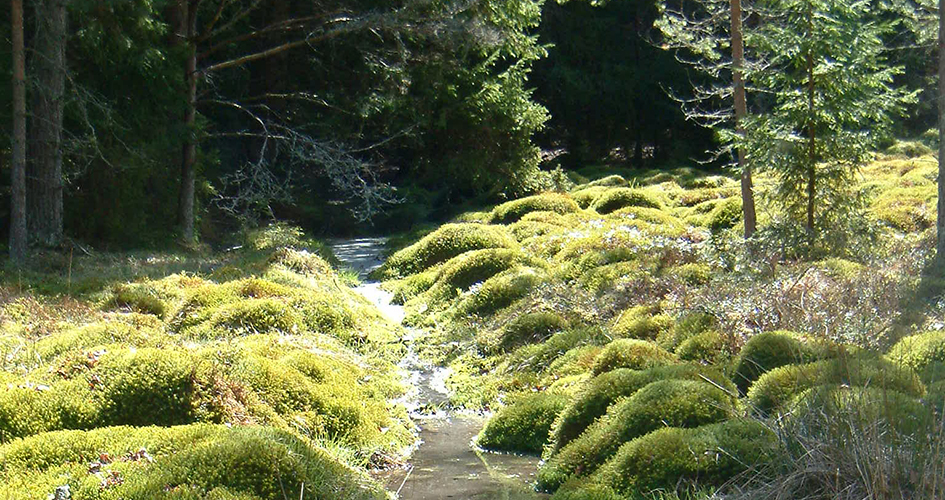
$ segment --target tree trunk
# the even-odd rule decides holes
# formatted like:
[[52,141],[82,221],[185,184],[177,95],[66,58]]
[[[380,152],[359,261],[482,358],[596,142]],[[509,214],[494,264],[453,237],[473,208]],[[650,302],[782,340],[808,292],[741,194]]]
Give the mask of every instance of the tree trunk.
[[183,120],[186,136],[182,149],[181,169],[178,212],[178,219],[181,231],[181,237],[184,244],[189,245],[195,243],[195,187],[196,139],[195,135],[196,118],[197,72],[197,53],[193,38],[196,28],[196,9],[186,0],[181,0],[178,5],[180,9],[177,32],[187,46],[187,57],[184,69],[184,75],[186,86],[186,98],[187,102]]
[[[743,74],[744,62],[744,46],[742,32],[742,17],[741,0],[731,0],[731,41],[733,56],[733,76],[735,117],[736,131],[741,138],[745,136],[744,121],[747,117],[747,105],[746,92]],[[741,191],[744,227],[744,235],[746,239],[751,237],[756,229],[756,215],[754,202],[751,170],[746,160],[743,148],[737,148],[737,155],[738,166],[741,173]]]
[[938,102],[939,116],[939,165],[938,188],[937,223],[937,259],[941,262],[945,262],[945,0],[939,0],[939,69],[939,98]]
[[[807,216],[806,227],[811,238],[813,238],[815,221],[816,167],[816,131],[814,122],[815,102],[815,89],[814,60],[813,49],[808,48],[807,59],[808,83],[808,118],[810,122],[808,126],[808,155]],[[809,36],[813,37],[813,6],[811,6],[808,14],[809,30]]]
[[28,243],[27,239],[26,202],[26,103],[25,60],[22,0],[11,0],[11,7],[13,78],[12,84],[13,100],[13,135],[11,180],[12,188],[10,234],[10,257],[14,263],[21,264],[26,260]]
[[27,166],[27,196],[28,206],[27,221],[31,237],[41,245],[56,246],[61,242],[63,230],[62,132],[66,67],[65,50],[68,36],[66,0],[36,0],[37,27],[35,37],[35,55],[32,60],[32,71],[37,81],[33,95],[31,131],[29,145],[29,162]]

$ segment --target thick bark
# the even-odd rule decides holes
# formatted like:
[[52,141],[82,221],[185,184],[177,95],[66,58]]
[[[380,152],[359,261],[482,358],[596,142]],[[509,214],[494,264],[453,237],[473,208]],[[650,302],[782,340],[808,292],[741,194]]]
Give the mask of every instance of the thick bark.
[[24,262],[27,256],[28,240],[26,213],[26,183],[25,179],[26,163],[26,105],[25,60],[22,0],[11,0],[11,8],[13,75],[12,87],[13,95],[13,135],[11,180],[12,188],[10,234],[10,258],[17,264]]
[[937,257],[940,263],[945,261],[945,162],[945,125],[945,0],[939,0],[939,77],[939,98],[938,102],[939,112],[939,165],[937,219]]
[[62,241],[63,228],[62,132],[66,67],[65,50],[68,36],[66,0],[36,0],[37,27],[35,37],[35,54],[32,60],[32,70],[36,80],[36,88],[33,93],[31,131],[29,145],[29,161],[27,165],[27,220],[30,236],[41,245],[56,246]]
[[[743,70],[744,66],[744,45],[742,31],[742,15],[741,0],[731,0],[731,40],[733,56],[733,74],[735,121],[737,134],[743,137],[745,133],[744,126],[744,121],[747,117],[747,101]],[[750,238],[756,230],[756,219],[751,170],[746,160],[743,148],[737,148],[737,160],[741,176],[741,191],[745,238]]]
[[180,0],[176,7],[177,34],[180,40],[187,45],[187,56],[184,69],[184,77],[186,85],[186,106],[182,121],[186,131],[187,136],[182,147],[181,170],[178,209],[178,219],[183,243],[190,245],[195,242],[195,217],[196,141],[195,133],[196,119],[196,105],[197,85],[198,81],[196,47],[193,40],[196,29],[196,7],[193,3],[186,0]]

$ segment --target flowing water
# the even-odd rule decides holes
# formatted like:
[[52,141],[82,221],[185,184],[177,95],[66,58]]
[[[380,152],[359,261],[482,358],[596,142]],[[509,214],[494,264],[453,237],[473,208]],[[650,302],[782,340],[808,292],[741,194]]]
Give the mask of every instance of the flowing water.
[[[409,351],[400,364],[411,390],[401,399],[420,428],[420,446],[413,452],[406,467],[380,472],[374,475],[403,500],[439,500],[443,499],[472,500],[533,500],[547,497],[532,490],[538,461],[537,457],[487,453],[475,448],[472,441],[485,423],[485,417],[446,410],[449,397],[445,382],[449,372],[447,368],[432,366],[419,358],[412,345],[417,332],[408,328],[403,336]],[[379,283],[370,281],[367,275],[381,265],[385,240],[380,237],[333,241],[332,250],[342,263],[358,273],[363,281],[355,290],[369,300],[392,322],[400,324],[406,316],[403,307],[390,303],[391,295],[380,288]]]

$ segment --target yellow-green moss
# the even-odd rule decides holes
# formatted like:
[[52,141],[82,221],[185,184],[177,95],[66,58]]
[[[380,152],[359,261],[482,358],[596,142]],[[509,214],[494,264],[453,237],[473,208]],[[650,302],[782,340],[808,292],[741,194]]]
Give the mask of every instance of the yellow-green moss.
[[581,207],[569,196],[557,193],[546,193],[510,201],[499,205],[493,209],[491,221],[495,223],[506,224],[516,222],[528,213],[542,211],[564,214],[580,211]]
[[475,440],[479,446],[487,450],[539,454],[548,440],[549,431],[554,420],[567,403],[567,396],[542,393],[538,393],[518,397],[509,405],[502,408],[491,418]]
[[619,338],[628,338],[644,340],[654,340],[663,332],[670,330],[674,324],[672,318],[663,314],[654,314],[654,308],[647,306],[636,306],[624,311],[617,319],[611,330],[614,335]]
[[463,253],[475,250],[502,248],[517,248],[518,244],[505,228],[480,224],[462,223],[464,224],[446,224],[414,244],[392,255],[378,272],[380,276],[386,279],[402,277],[422,271],[436,264],[447,261]]
[[904,364],[918,372],[923,372],[934,363],[945,363],[945,331],[932,331],[906,337],[897,342],[888,352],[886,356],[891,362]]
[[646,207],[660,209],[663,205],[658,198],[649,193],[638,189],[626,188],[613,188],[602,193],[594,202],[591,206],[592,209],[602,214],[607,214],[626,207]]
[[620,368],[644,369],[674,364],[678,362],[677,358],[672,354],[664,350],[652,342],[635,339],[619,339],[608,344],[595,360],[592,371],[596,375]]

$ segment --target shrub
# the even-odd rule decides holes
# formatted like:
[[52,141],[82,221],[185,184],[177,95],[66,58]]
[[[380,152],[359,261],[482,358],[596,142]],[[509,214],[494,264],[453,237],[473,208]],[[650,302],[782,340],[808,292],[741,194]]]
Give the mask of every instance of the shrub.
[[506,224],[516,222],[529,212],[544,211],[565,214],[580,211],[580,206],[572,199],[566,195],[555,193],[546,193],[507,202],[495,207],[492,212],[492,222]]
[[477,445],[488,450],[540,454],[547,440],[552,423],[567,403],[568,397],[559,395],[538,393],[517,398],[508,406],[502,408],[490,419],[477,438]]
[[648,341],[633,339],[619,339],[608,344],[595,360],[592,373],[598,375],[619,368],[644,369],[677,363],[677,359],[669,352]]
[[594,479],[620,493],[628,495],[657,490],[688,490],[698,487],[719,486],[740,473],[771,460],[777,447],[778,439],[772,431],[759,422],[748,419],[735,419],[724,422],[700,427],[694,429],[664,428],[634,440],[622,446],[612,459],[599,470]]
[[380,276],[386,279],[402,277],[422,271],[438,263],[444,262],[463,253],[475,250],[498,248],[517,248],[517,243],[503,227],[466,223],[464,224],[446,224],[414,244],[392,255],[378,272]]
[[662,427],[695,427],[724,420],[733,416],[735,412],[735,399],[706,382],[690,380],[662,380],[650,383],[625,400],[618,402],[609,409],[604,417],[550,458],[540,470],[538,478],[539,488],[553,491],[572,475],[588,475],[605,462],[626,442],[649,433]]
[[456,306],[457,315],[475,314],[480,315],[490,314],[509,306],[517,300],[527,295],[531,290],[545,279],[543,270],[522,266],[513,268],[498,274],[488,279],[473,293],[464,297]]
[[891,361],[904,364],[921,373],[935,363],[945,363],[945,331],[933,331],[905,337],[898,342],[888,351],[886,357]]
[[606,191],[599,196],[590,207],[599,213],[606,214],[627,207],[637,207],[662,208],[662,203],[655,197],[648,193],[637,189],[625,188],[615,188]]
[[742,348],[736,362],[733,378],[742,393],[746,392],[751,384],[763,374],[775,368],[794,363],[804,363],[814,361],[817,357],[813,349],[798,339],[797,335],[792,332],[784,331],[776,331],[763,333],[753,336]]
[[654,340],[662,333],[671,330],[675,322],[669,316],[661,314],[651,315],[655,308],[644,306],[636,306],[625,311],[618,317],[612,330],[613,334],[617,337],[647,340]]
[[735,386],[723,375],[714,369],[692,365],[670,365],[641,371],[622,368],[601,374],[589,380],[581,390],[562,412],[553,429],[551,453],[555,453],[583,433],[593,422],[606,413],[608,407],[621,398],[631,396],[644,386],[659,380],[702,380],[707,379],[734,394]]
[[569,322],[554,312],[534,312],[521,315],[500,329],[495,349],[501,351],[508,351],[522,345],[541,342],[558,332],[566,330],[570,327]]
[[719,332],[709,331],[697,335],[686,340],[676,349],[675,353],[681,360],[698,362],[708,364],[714,364],[726,358],[726,354],[725,350],[726,346]]
[[748,399],[759,411],[766,413],[776,410],[798,394],[810,388],[821,385],[838,384],[845,384],[855,388],[869,387],[897,391],[917,398],[925,395],[925,386],[911,368],[897,365],[881,359],[852,358],[848,359],[841,358],[816,362],[802,365],[786,365],[764,374],[753,384],[748,392]]
[[[142,428],[114,427],[89,431],[67,431],[48,433],[0,446],[0,476],[4,477],[0,490],[0,497],[18,500],[45,498],[61,485],[69,484],[73,498],[248,498],[274,500],[300,496],[303,483],[306,497],[346,500],[385,499],[386,495],[380,487],[371,485],[365,477],[331,457],[328,453],[289,433],[268,427],[228,427],[207,425],[192,425],[167,428],[150,427]],[[101,466],[104,473],[100,476],[89,473],[89,462],[103,455],[113,458]],[[103,488],[102,477],[120,477],[122,482]]]

